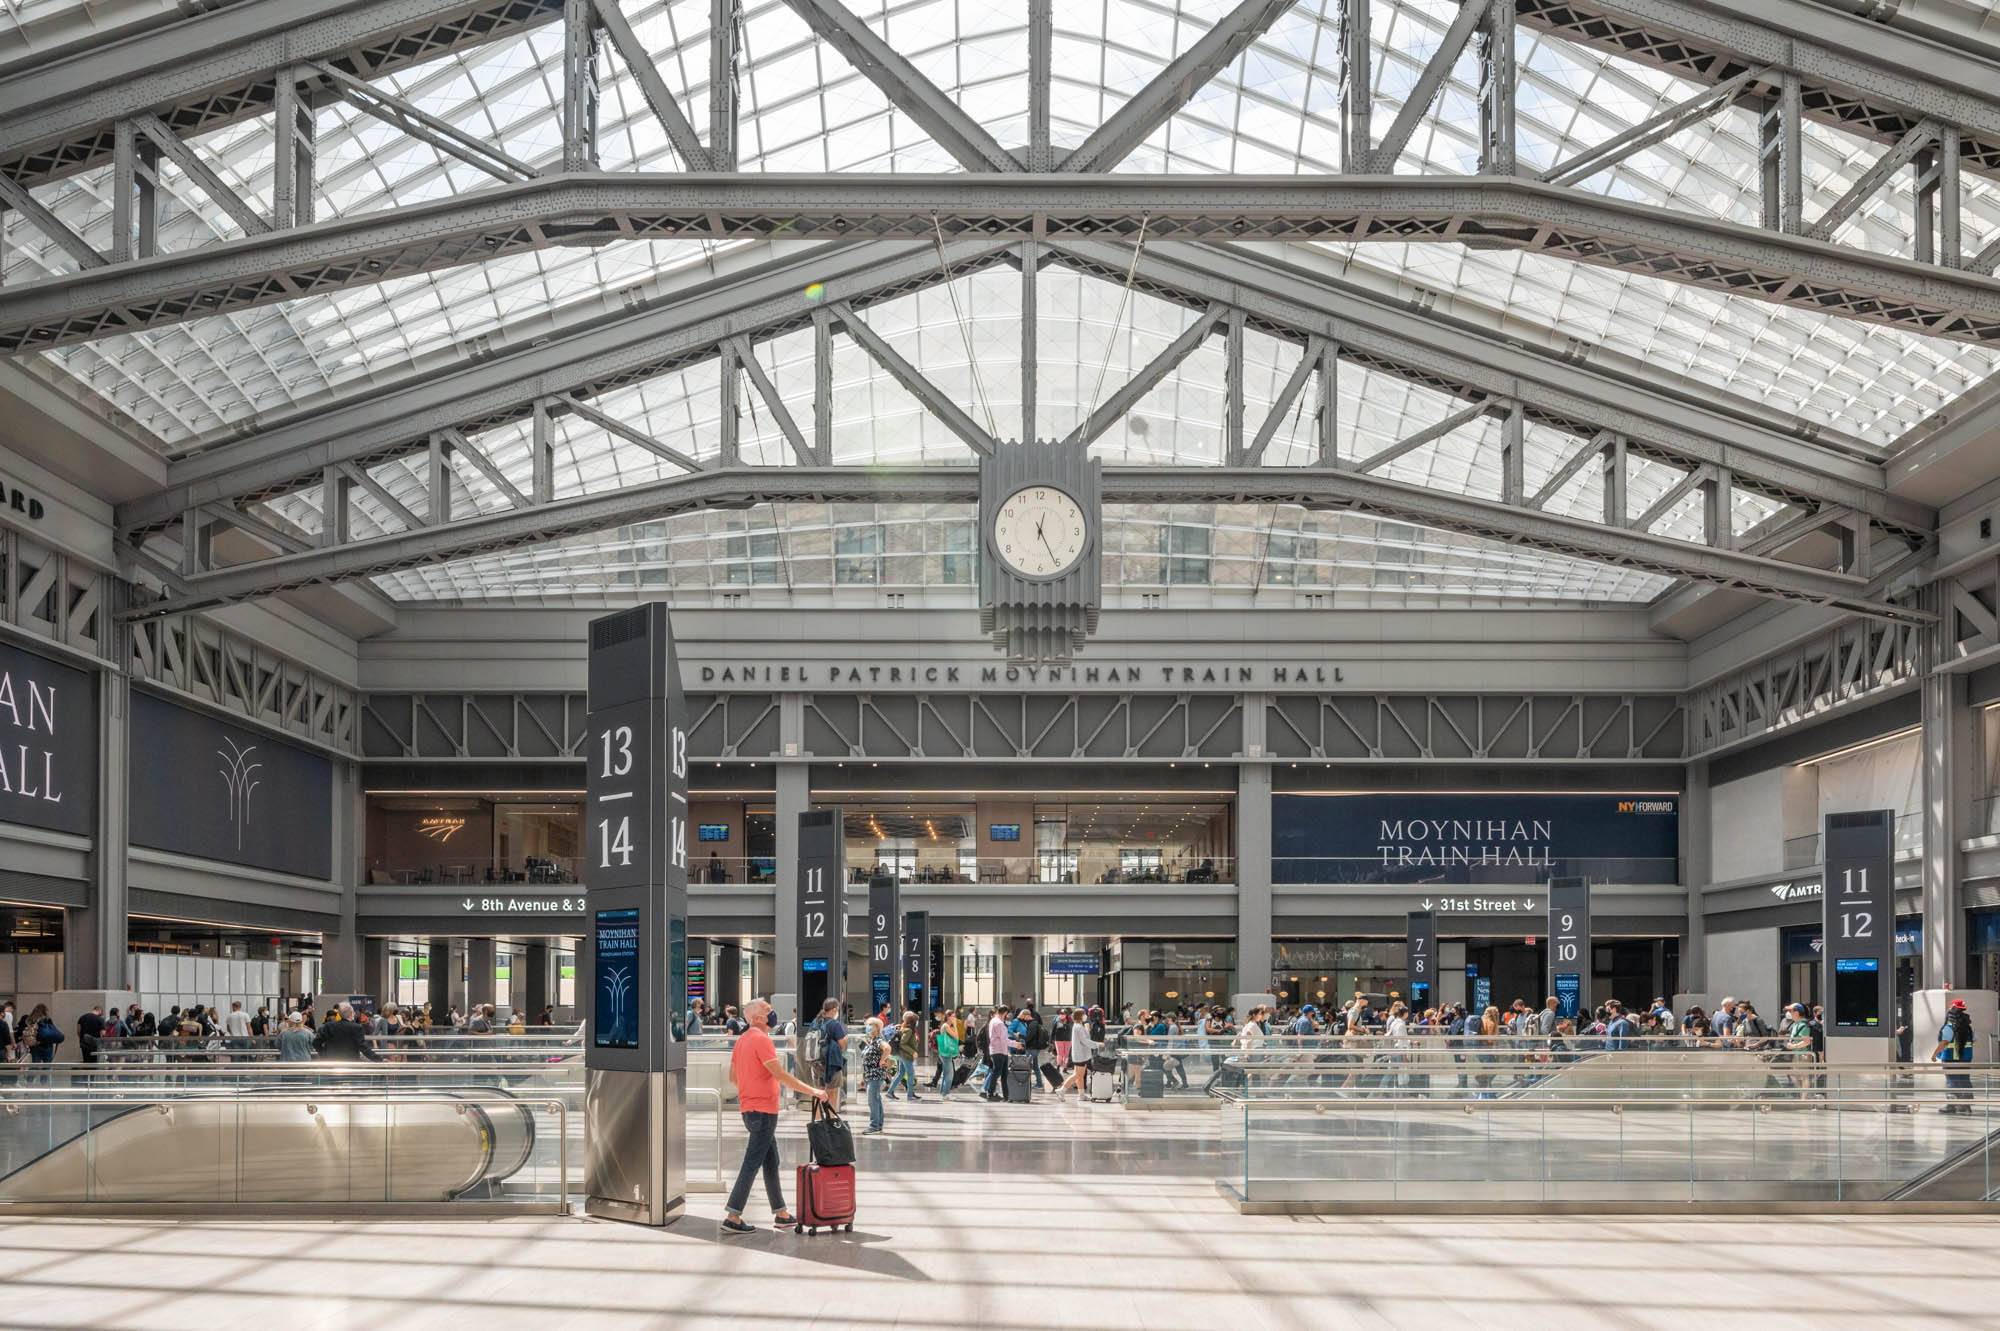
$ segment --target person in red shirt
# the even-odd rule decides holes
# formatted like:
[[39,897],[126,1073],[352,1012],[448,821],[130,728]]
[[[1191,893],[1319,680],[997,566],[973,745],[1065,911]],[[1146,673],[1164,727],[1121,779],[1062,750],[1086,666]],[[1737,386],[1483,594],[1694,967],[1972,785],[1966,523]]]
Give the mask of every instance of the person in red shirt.
[[780,1086],[825,1101],[827,1094],[824,1088],[814,1087],[784,1070],[768,1031],[772,1010],[769,1002],[753,998],[742,1014],[748,1025],[733,1043],[729,1078],[737,1090],[741,1113],[748,1135],[744,1159],[729,1197],[722,1229],[725,1234],[749,1234],[756,1230],[741,1218],[755,1176],[761,1169],[776,1228],[786,1228],[796,1224],[783,1199],[779,1154],[775,1138],[780,1101]]

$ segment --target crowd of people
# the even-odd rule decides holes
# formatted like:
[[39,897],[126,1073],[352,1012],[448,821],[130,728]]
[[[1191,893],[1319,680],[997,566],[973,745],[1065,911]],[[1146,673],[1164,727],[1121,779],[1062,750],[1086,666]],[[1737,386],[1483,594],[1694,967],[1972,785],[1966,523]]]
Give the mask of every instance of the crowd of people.
[[[106,1060],[108,1042],[117,1041],[122,1052],[138,1056],[192,1059],[244,1057],[266,1045],[275,1046],[279,1062],[375,1058],[371,1038],[447,1033],[479,1035],[526,1033],[527,1023],[518,1009],[502,1022],[494,1004],[474,1005],[462,1013],[453,1006],[441,1022],[434,1018],[431,1005],[388,1004],[377,1010],[360,1010],[345,1000],[317,1011],[310,995],[279,1016],[266,1003],[247,1014],[242,1001],[232,1001],[226,1014],[213,1005],[173,1006],[161,1017],[134,1002],[126,1007],[96,1005],[78,1017],[74,1031],[79,1062],[91,1065]],[[69,1037],[42,1002],[23,1015],[9,999],[0,1005],[0,1056],[8,1062],[52,1063]],[[535,1025],[553,1025],[553,1008],[544,1008]]]

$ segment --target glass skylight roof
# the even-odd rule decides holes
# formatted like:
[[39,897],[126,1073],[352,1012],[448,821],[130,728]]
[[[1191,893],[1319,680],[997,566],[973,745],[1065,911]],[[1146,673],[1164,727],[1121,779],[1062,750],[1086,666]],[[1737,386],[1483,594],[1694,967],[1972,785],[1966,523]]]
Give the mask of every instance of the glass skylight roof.
[[[755,243],[629,242],[586,249],[560,248],[45,353],[50,367],[117,406],[168,454],[231,437],[260,422],[473,349],[500,330],[615,310],[617,295]],[[1995,352],[1546,257],[1446,245],[1325,246],[1356,273],[1487,307],[1882,448],[1996,368]],[[1139,172],[1329,173],[1338,170],[1334,0],[1304,0],[1118,169]],[[778,0],[750,0],[743,15],[743,170],[950,171],[957,166]],[[995,268],[868,310],[867,322],[999,436],[1019,433],[1019,276]],[[1064,432],[1188,325],[1193,313],[1054,266],[1039,278],[1040,434]],[[1088,0],[1056,6],[1052,132],[1058,151],[1075,144],[1232,5],[1230,1]],[[1523,29],[1518,32],[1521,171],[1529,176],[1691,95],[1694,85]],[[545,170],[559,165],[561,31],[553,26],[399,74],[386,87]],[[1026,7],[852,0],[853,7],[1006,145],[1026,140]],[[491,178],[338,103],[318,111],[319,217],[346,216],[484,189]],[[1584,188],[1747,223],[1757,214],[1754,115],[1731,108],[1584,182]],[[837,461],[970,464],[965,447],[843,337],[834,366]],[[1106,464],[1211,463],[1221,456],[1222,349],[1211,339],[1097,444]],[[1642,600],[1663,581],[1426,535],[1455,559],[1468,595]],[[716,452],[716,368],[710,364],[606,396],[598,405],[672,447],[704,457]],[[626,0],[625,11],[694,125],[707,126],[707,0]],[[1339,407],[1343,449],[1370,453],[1438,420],[1458,404],[1388,376],[1343,365]],[[594,537],[554,552],[521,552],[385,578],[392,594],[431,597],[581,591],[566,571],[549,583],[537,568],[619,543]],[[1378,135],[1392,119],[1456,7],[1444,0],[1374,0]],[[602,56],[601,160],[605,170],[677,171],[681,165],[613,51]],[[569,417],[558,423],[558,494],[590,493],[675,472],[651,453]],[[1499,487],[1497,424],[1481,420],[1389,464],[1385,476],[1490,497]],[[1470,53],[1404,153],[1401,170],[1464,173],[1475,166],[1476,90]],[[1809,125],[1806,168],[1808,218],[1834,202],[1883,147]],[[259,206],[269,207],[269,118],[223,129],[198,142],[203,155]],[[236,235],[237,226],[168,166],[165,248]],[[1907,253],[1913,209],[1906,190],[1882,193],[1835,234],[1837,242]],[[12,212],[0,220],[0,265],[9,284],[72,268],[73,261]],[[109,185],[102,170],[45,187],[36,195],[95,243],[106,243]],[[757,348],[795,417],[810,420],[811,337],[797,334]],[[1254,334],[1248,339],[1250,429],[1258,424],[1300,352]],[[790,452],[748,383],[742,389],[744,461],[780,466]],[[2000,201],[1991,182],[1967,175],[1963,213],[1968,252],[2000,234]],[[1310,402],[1280,426],[1265,463],[1296,466],[1309,455]],[[1576,441],[1531,427],[1527,485],[1537,489]],[[526,482],[526,428],[491,432],[478,441],[514,481]],[[1597,513],[1599,480],[1588,467],[1549,504],[1556,512]],[[1640,463],[1630,483],[1633,512],[1643,511],[1677,476]],[[461,465],[458,512],[501,505],[486,478]],[[419,512],[415,463],[379,467],[375,475]],[[318,528],[317,496],[299,494],[271,507],[304,531]],[[364,494],[356,498],[358,535],[400,527]],[[1656,529],[1691,536],[1700,526],[1693,495]],[[1738,493],[1739,531],[1771,516],[1770,503]]]

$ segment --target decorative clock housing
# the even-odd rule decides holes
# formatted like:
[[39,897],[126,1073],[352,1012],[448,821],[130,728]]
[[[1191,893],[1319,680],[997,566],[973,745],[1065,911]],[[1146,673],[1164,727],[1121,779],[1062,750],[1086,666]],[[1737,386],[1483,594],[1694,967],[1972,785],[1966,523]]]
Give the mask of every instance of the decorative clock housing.
[[1101,468],[1080,442],[1008,442],[999,444],[981,463],[979,524],[985,547],[979,573],[982,628],[1010,661],[1029,665],[1067,664],[1097,626],[1101,595]]
[[1000,560],[1020,577],[1043,580],[1066,572],[1083,556],[1090,543],[1090,522],[1075,499],[1055,484],[1028,485],[1002,500],[991,530],[991,543]]

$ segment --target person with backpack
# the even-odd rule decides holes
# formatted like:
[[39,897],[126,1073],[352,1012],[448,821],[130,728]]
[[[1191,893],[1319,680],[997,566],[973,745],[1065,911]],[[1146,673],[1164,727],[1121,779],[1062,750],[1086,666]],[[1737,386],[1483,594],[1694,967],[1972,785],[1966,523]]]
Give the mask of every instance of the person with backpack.
[[[1946,1019],[1940,1029],[1932,1058],[1950,1068],[1970,1064],[1973,1056],[1974,1032],[1966,1003],[1961,999],[1952,999],[1948,1005]],[[1967,1073],[1946,1071],[1947,1099],[1961,1102],[1973,1099],[1971,1078]],[[1958,1103],[1941,1106],[1940,1113],[1969,1115],[1975,1112],[1970,1104]]]
[[824,1099],[830,1110],[837,1112],[839,1099],[845,1088],[847,1067],[844,1045],[847,1032],[841,1017],[841,1000],[830,996],[824,1001],[818,1019],[808,1028],[805,1053],[801,1055],[801,1064],[810,1071],[816,1069],[821,1079],[819,1083],[826,1092]]
[[906,1086],[909,1102],[918,1102],[921,1098],[918,1092],[915,1064],[919,1051],[918,1016],[913,1010],[905,1013],[900,1025],[896,1028],[890,1046],[894,1061],[894,1072],[888,1088],[888,1098],[895,1099],[898,1086]]
[[1008,1055],[1013,1046],[1005,1009],[996,1005],[987,1024],[984,1051],[988,1070],[982,1094],[984,1099],[991,1101],[1001,1101],[1006,1076]]
[[20,1028],[26,1033],[23,1038],[28,1047],[31,1064],[53,1064],[57,1046],[66,1038],[53,1020],[46,1004],[37,1004]]
[[861,1067],[869,1105],[869,1125],[863,1132],[872,1136],[884,1132],[885,1107],[884,1102],[884,1088],[893,1049],[884,1035],[884,1025],[880,1017],[870,1017],[867,1023],[863,1043]]
[[1753,1050],[1764,1049],[1773,1037],[1773,1032],[1757,1012],[1753,1004],[1744,1000],[1737,1005],[1737,1019],[1734,1029],[1742,1047]]

